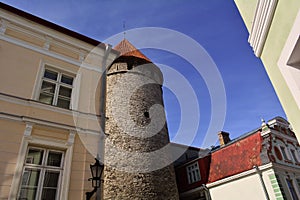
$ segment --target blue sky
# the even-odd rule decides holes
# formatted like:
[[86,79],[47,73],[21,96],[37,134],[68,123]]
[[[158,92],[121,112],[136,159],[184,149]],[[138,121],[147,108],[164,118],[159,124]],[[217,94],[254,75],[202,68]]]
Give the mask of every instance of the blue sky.
[[[233,0],[172,0],[168,1],[156,0],[145,0],[141,1],[135,0],[58,0],[47,1],[29,0],[4,0],[5,3],[57,24],[98,40],[103,41],[112,36],[123,31],[123,22],[126,21],[126,30],[145,27],[159,27],[174,30],[184,34],[196,41],[203,47],[213,60],[219,70],[225,86],[226,96],[226,104],[226,115],[223,130],[230,132],[232,139],[261,125],[260,118],[268,120],[276,116],[286,117],[283,111],[261,61],[255,57],[247,41],[248,33],[245,27]],[[208,125],[211,119],[211,104],[210,95],[205,82],[201,76],[185,59],[166,51],[154,49],[143,49],[143,51],[153,62],[171,66],[186,78],[192,86],[196,94],[200,110],[200,122],[196,121],[199,126],[193,146],[201,146],[205,134],[209,134],[217,140],[217,133],[207,133]],[[167,112],[168,125],[171,139],[176,135],[181,118],[181,111],[176,95],[166,88],[164,88],[165,105]],[[130,30],[125,37],[130,38]],[[190,121],[196,120],[192,115]],[[183,141],[177,140],[180,144]],[[187,96],[186,101],[190,101]]]

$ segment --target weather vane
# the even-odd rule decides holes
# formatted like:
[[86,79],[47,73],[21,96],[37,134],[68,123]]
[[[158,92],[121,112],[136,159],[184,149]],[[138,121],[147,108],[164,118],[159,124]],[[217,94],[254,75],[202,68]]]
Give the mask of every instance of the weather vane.
[[126,30],[125,32],[126,28],[126,21],[124,19],[123,24],[123,30],[124,40],[126,37]]

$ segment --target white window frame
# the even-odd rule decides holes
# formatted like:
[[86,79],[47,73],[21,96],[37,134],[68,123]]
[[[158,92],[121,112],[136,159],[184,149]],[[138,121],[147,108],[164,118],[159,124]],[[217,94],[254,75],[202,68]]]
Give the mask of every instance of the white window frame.
[[298,151],[296,147],[289,143],[288,146],[289,153],[292,160],[295,164],[296,164],[300,163],[300,159],[298,153]]
[[199,167],[198,162],[195,162],[187,166],[186,167],[187,177],[189,185],[190,184],[197,182],[201,180],[201,175]]
[[291,147],[290,152],[295,163],[299,163],[299,159],[297,150],[292,148]]
[[276,145],[280,151],[283,159],[281,162],[285,163],[285,161],[293,161],[292,155],[291,154],[289,150],[289,146],[284,142],[280,140],[277,140],[277,145]]
[[[295,187],[295,186],[294,182],[295,183],[294,179],[287,177],[285,179],[286,186],[289,193],[290,197],[294,200],[293,195],[292,193],[294,192],[295,196],[296,194],[296,199],[299,199],[299,196],[297,192],[297,187]],[[291,187],[290,189],[289,185],[288,181],[290,181],[291,186],[294,191],[293,191],[291,191]]]
[[44,138],[38,138],[30,135],[34,124],[28,123],[25,128],[23,137],[19,151],[15,172],[11,186],[10,194],[9,195],[9,199],[17,199],[18,192],[18,188],[20,184],[23,167],[27,152],[28,146],[42,146],[54,148],[59,149],[65,151],[64,162],[64,167],[60,191],[60,199],[68,199],[69,187],[70,183],[71,167],[73,151],[73,147],[75,132],[70,130],[68,143],[63,142],[55,141]]
[[289,152],[287,151],[287,147],[284,145],[279,145],[279,148],[281,152],[284,159],[284,161],[288,161],[292,159],[289,158]]
[[[38,91],[36,95],[36,100],[40,102],[39,97],[42,91],[41,92],[42,85],[44,81],[50,83],[55,84],[55,90],[53,96],[53,100],[51,104],[48,105],[52,105],[58,107],[57,104],[59,95],[59,91],[61,86],[71,89],[71,95],[69,100],[70,104],[68,109],[71,109],[72,107],[72,100],[74,89],[74,84],[76,77],[76,75],[72,73],[66,71],[59,68],[57,68],[48,64],[44,64],[44,66],[42,72],[40,76],[40,84],[38,84]],[[49,79],[43,76],[47,70],[57,73],[58,75],[56,80]],[[73,79],[72,85],[66,84],[60,81],[63,75],[70,77],[74,78]]]
[[[59,176],[57,188],[56,195],[55,199],[57,200],[60,199],[60,195],[61,183],[63,174],[64,166],[64,158],[65,154],[64,151],[49,147],[39,147],[31,145],[29,145],[27,149],[24,162],[23,171],[19,187],[18,195],[18,199],[19,197],[21,189],[21,185],[24,174],[26,169],[38,169],[40,172],[38,183],[37,187],[36,200],[41,199],[41,198],[43,187],[44,180],[46,171],[54,171],[59,172]],[[43,150],[43,154],[42,163],[41,165],[26,163],[27,158],[26,158],[30,149],[36,149]],[[48,161],[49,152],[57,152],[62,153],[61,164],[59,167],[49,166],[46,165],[47,159]]]
[[[35,101],[39,101],[39,98],[41,90],[42,84],[42,79],[44,75],[45,69],[45,68],[49,68],[51,70],[58,71],[62,72],[67,75],[73,77],[72,93],[71,96],[70,109],[74,111],[78,110],[79,101],[79,97],[81,80],[81,74],[79,69],[79,71],[75,71],[65,68],[62,67],[51,62],[46,61],[42,59],[40,61],[40,66],[36,76],[34,89],[33,87],[31,98],[35,100]],[[61,108],[57,106],[52,107],[58,111],[68,111],[68,109]],[[40,104],[42,105],[46,105],[47,106],[51,104]]]

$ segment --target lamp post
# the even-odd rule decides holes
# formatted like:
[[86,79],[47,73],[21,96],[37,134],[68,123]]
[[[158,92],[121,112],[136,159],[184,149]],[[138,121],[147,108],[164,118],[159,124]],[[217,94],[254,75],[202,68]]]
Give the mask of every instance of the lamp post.
[[105,166],[101,163],[99,161],[96,157],[95,159],[96,160],[95,164],[91,165],[93,164],[90,165],[91,175],[92,173],[92,178],[89,178],[88,181],[92,181],[92,186],[94,189],[90,192],[86,192],[86,200],[89,200],[97,190],[99,187],[100,189],[101,181],[101,177],[104,167]]

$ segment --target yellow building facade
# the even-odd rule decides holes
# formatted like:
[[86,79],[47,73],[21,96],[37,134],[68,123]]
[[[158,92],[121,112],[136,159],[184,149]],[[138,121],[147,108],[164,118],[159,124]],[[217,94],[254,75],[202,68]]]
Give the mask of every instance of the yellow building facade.
[[74,32],[1,3],[0,4],[0,141],[0,199],[41,199],[47,195],[47,199],[83,199],[86,192],[91,190],[91,184],[87,181],[91,176],[89,164],[94,163],[95,155],[100,151],[94,146],[88,144],[94,144],[93,138],[99,138],[101,115],[101,98],[100,91],[101,85],[100,81],[103,68],[118,56],[118,52],[110,49],[110,46]]

